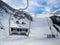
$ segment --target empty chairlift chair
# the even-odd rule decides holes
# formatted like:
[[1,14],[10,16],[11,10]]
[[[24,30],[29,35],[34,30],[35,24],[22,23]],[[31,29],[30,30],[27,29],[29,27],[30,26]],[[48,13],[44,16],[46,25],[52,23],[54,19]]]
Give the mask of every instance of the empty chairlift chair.
[[9,35],[22,35],[29,36],[31,23],[32,19],[32,18],[27,12],[23,11],[17,11],[15,14],[10,16],[9,23]]

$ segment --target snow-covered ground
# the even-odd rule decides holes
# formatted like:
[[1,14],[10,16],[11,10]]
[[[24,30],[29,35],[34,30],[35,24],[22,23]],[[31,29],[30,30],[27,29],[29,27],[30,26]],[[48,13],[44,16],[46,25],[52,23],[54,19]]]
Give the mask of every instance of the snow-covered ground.
[[[2,23],[3,26],[1,26],[5,28],[4,29],[0,29],[0,45],[60,45],[60,36],[59,36],[55,38],[47,38],[47,34],[51,34],[51,32],[48,26],[48,25],[51,26],[52,24],[49,18],[48,18],[50,15],[51,14],[46,14],[36,15],[32,15],[33,19],[32,23],[31,24],[30,34],[29,37],[24,36],[20,35],[17,35],[9,36],[9,16],[10,16],[7,12],[7,11],[11,13],[13,13],[13,12],[12,8],[11,10],[8,8],[9,6],[7,6],[3,4],[4,5],[0,5],[0,24],[1,22],[0,27]],[[57,34],[57,31],[52,27],[53,28],[52,31],[54,34]],[[46,20],[48,19],[48,21]],[[10,8],[11,8],[12,7],[10,7]],[[26,20],[26,22],[27,22],[27,21]]]
[[[0,33],[0,45],[60,45],[60,36],[55,38],[47,38],[47,34],[51,34],[51,32],[48,26],[47,19],[45,16],[44,18],[42,14],[41,17],[39,16],[34,17],[33,15],[33,21],[31,25],[30,33],[29,37],[18,35],[9,36],[9,28],[8,30],[9,26],[8,21],[9,15],[8,17],[6,13],[5,16],[3,16],[2,22],[4,26],[5,30],[1,30]],[[54,28],[54,30],[55,30],[55,29]]]

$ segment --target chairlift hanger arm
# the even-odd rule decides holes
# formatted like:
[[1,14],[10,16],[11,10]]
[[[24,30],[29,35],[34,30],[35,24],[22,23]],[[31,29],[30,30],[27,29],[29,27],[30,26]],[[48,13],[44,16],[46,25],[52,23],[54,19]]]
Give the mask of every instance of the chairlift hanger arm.
[[19,10],[26,10],[27,9],[29,5],[29,1],[27,0],[27,6],[26,7],[22,9],[23,8],[19,8]]

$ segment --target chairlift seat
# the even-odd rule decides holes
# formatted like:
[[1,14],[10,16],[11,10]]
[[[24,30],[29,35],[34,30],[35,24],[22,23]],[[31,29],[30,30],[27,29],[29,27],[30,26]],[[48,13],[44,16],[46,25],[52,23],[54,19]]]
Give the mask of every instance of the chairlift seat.
[[13,35],[28,35],[28,28],[21,28],[11,27],[10,34]]
[[47,34],[47,38],[54,38],[57,37],[53,34]]

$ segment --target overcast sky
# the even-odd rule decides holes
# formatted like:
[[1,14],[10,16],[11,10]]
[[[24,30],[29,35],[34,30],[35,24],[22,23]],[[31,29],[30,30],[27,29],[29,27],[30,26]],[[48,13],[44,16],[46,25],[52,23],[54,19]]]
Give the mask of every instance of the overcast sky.
[[[26,8],[26,11],[32,14],[41,14],[54,12],[54,11],[59,9],[60,7],[60,0],[29,0],[29,6],[27,10]],[[26,5],[26,0],[2,0],[11,6],[12,7],[17,9],[22,8],[24,8]]]

